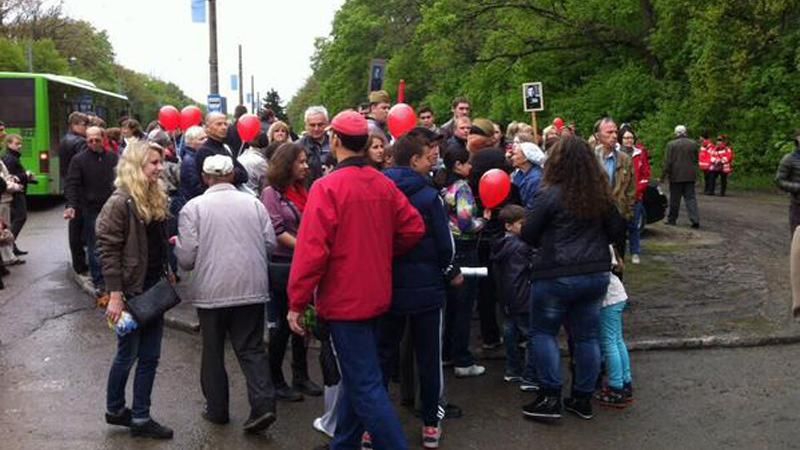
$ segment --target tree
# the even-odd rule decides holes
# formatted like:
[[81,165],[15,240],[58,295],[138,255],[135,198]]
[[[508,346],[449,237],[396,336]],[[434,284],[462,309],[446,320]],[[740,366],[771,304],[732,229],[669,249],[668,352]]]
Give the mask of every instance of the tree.
[[280,120],[288,123],[288,118],[280,97],[278,93],[275,89],[270,89],[266,94],[262,101],[262,107],[271,110],[275,113],[275,117]]

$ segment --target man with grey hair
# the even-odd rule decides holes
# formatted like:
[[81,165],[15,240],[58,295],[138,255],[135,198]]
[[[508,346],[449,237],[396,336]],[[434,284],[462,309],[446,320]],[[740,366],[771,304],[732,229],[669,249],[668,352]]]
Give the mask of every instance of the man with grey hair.
[[225,115],[221,113],[214,112],[207,114],[205,122],[205,129],[207,136],[205,143],[198,149],[196,156],[196,172],[199,178],[202,179],[202,171],[205,158],[214,155],[222,155],[231,157],[234,164],[234,185],[238,186],[248,181],[248,175],[245,168],[237,161],[232,151],[225,143],[229,124]]
[[[618,140],[618,129],[614,120],[608,116],[599,120],[595,126],[594,134],[596,141],[595,153],[598,161],[607,175],[610,185],[613,200],[621,216],[628,222],[633,221],[633,209],[635,204],[636,184],[635,174],[631,157],[619,149]],[[618,241],[612,243],[620,256],[624,258],[626,246],[626,236],[624,232]]]
[[332,166],[330,151],[330,144],[326,129],[329,119],[327,109],[323,106],[311,106],[305,112],[304,116],[305,130],[305,134],[297,143],[305,148],[307,153],[310,175],[306,181],[310,184],[322,177],[325,173],[324,166]]
[[203,161],[203,179],[208,188],[203,194],[189,201],[180,212],[178,236],[175,240],[175,251],[179,264],[184,270],[193,270],[195,275],[189,281],[184,298],[195,305],[199,319],[202,341],[201,384],[207,407],[201,416],[215,424],[229,423],[228,377],[225,368],[225,339],[229,338],[245,378],[250,406],[250,415],[243,425],[245,432],[252,433],[263,431],[276,420],[274,387],[271,382],[268,358],[263,345],[265,304],[268,300],[268,254],[276,247],[276,238],[269,215],[259,199],[237,190],[233,184],[235,176],[233,158],[228,155],[211,155]]
[[684,199],[691,223],[691,228],[699,228],[699,216],[696,198],[695,185],[697,174],[699,151],[699,144],[688,137],[687,128],[683,125],[677,125],[674,131],[676,138],[667,144],[666,153],[662,177],[662,181],[668,179],[670,184],[669,212],[667,221],[667,225],[675,225],[679,214],[681,196]]

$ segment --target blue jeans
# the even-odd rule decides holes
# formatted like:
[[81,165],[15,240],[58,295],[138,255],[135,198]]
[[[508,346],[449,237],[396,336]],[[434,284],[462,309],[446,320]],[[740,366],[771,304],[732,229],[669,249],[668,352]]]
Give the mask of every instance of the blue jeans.
[[573,396],[587,396],[593,393],[600,369],[599,326],[599,315],[602,298],[605,296],[609,282],[609,273],[602,272],[591,274],[571,276],[549,279],[537,280],[532,284],[531,295],[531,323],[537,372],[543,392],[548,395],[560,395],[562,386],[560,352],[556,338],[565,317],[574,342],[574,354],[576,362],[576,378],[573,382],[574,389]]
[[613,389],[621,390],[625,384],[630,383],[632,379],[628,352],[623,335],[623,311],[627,302],[621,302],[607,307],[603,307],[600,312],[602,351],[606,365],[608,376],[608,385]]
[[[474,277],[465,277],[464,284],[456,289],[448,285],[445,311],[445,335],[442,354],[444,360],[453,360],[455,367],[468,367],[474,364],[474,359],[469,349],[472,312],[478,293],[478,279]],[[477,243],[473,241],[456,240],[456,250],[455,263],[462,267],[477,267],[479,264],[477,248]]]
[[331,443],[332,450],[357,450],[361,448],[361,437],[365,430],[370,433],[375,448],[390,450],[398,449],[405,450],[409,448],[401,424],[383,383],[377,348],[377,320],[352,322],[334,321],[329,323],[331,335],[336,352],[342,377],[340,385],[341,393],[336,412],[337,423],[335,435]]
[[[506,366],[505,371],[506,375],[521,376],[528,381],[536,381],[534,345],[531,338],[530,327],[530,314],[508,315],[504,323],[504,340],[506,351]],[[525,356],[522,355],[519,346],[520,337],[524,337],[527,344]]]
[[125,407],[125,389],[130,371],[134,363],[138,360],[133,387],[133,396],[132,411],[134,419],[146,419],[150,417],[151,394],[155,376],[160,357],[163,328],[163,317],[144,327],[139,328],[124,336],[118,336],[117,352],[109,374],[107,386],[107,411],[111,413],[117,413]]
[[87,247],[87,252],[90,274],[95,288],[99,288],[104,285],[104,280],[96,246],[96,236],[95,227],[98,214],[91,212],[84,212],[83,223],[83,237]]
[[633,207],[634,217],[632,221],[628,223],[628,236],[630,244],[630,250],[631,254],[637,255],[641,254],[640,239],[640,230],[638,226],[644,212],[644,207],[641,201],[637,201]]

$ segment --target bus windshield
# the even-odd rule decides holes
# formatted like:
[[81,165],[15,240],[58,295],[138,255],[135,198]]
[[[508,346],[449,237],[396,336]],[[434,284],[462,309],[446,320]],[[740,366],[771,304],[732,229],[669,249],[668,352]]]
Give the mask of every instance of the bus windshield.
[[35,128],[34,79],[0,79],[0,117],[0,121],[4,122],[8,128]]

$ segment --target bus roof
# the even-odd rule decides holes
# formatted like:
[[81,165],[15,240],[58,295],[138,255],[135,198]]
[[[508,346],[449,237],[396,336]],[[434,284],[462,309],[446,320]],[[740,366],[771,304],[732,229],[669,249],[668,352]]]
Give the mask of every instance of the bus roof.
[[0,78],[43,78],[53,82],[69,85],[90,91],[128,101],[127,96],[100,89],[92,82],[75,77],[61,75],[45,74],[18,72],[0,72]]

